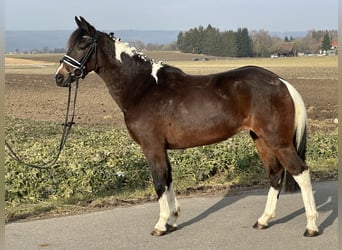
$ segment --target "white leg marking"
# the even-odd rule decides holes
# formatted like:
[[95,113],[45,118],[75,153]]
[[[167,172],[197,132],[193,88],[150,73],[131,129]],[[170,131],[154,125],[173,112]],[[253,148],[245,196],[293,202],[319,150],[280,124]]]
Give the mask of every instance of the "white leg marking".
[[295,180],[298,184],[300,186],[303,200],[307,218],[307,229],[309,230],[318,232],[318,229],[316,225],[316,220],[318,216],[318,215],[313,194],[309,170],[305,170],[300,174],[296,176],[293,176]]
[[170,217],[168,223],[171,226],[175,228],[177,227],[176,220],[178,219],[180,212],[180,205],[175,196],[175,194],[173,189],[173,185],[172,182],[168,191],[168,202],[170,210]]
[[156,225],[155,224],[155,229],[159,231],[164,232],[167,230],[166,225],[168,224],[173,227],[177,227],[176,221],[179,215],[180,211],[180,206],[175,196],[172,183],[171,184],[169,188],[165,187],[165,191],[159,200],[160,210],[160,216],[158,221]]
[[258,220],[259,224],[266,226],[268,225],[268,221],[272,218],[275,217],[275,212],[278,198],[277,200],[277,198],[279,191],[275,189],[272,187],[270,187],[267,198],[267,200],[264,212],[260,218]]
[[167,187],[165,187],[165,191],[159,200],[160,210],[159,220],[158,221],[154,228],[157,230],[161,232],[165,232],[167,229],[166,230],[166,225],[170,215],[170,211],[168,201],[168,197],[167,197],[169,192],[167,189]]

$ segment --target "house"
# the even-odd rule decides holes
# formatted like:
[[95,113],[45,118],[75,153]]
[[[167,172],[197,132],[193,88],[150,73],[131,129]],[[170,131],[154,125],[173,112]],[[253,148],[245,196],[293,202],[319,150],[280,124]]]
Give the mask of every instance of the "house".
[[333,41],[332,43],[331,41],[331,46],[329,50],[324,50],[320,49],[319,54],[322,55],[331,56],[338,55],[338,41]]
[[331,44],[331,51],[330,49],[331,53],[332,53],[336,55],[338,54],[338,41],[332,41]]
[[274,51],[273,55],[277,55],[277,57],[289,57],[296,56],[296,53],[295,46],[294,42],[283,42],[279,44],[278,48]]

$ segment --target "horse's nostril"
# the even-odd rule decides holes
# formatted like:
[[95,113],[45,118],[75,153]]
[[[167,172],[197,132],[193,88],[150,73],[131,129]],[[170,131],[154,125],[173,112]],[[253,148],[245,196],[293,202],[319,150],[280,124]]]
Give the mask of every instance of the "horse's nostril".
[[56,79],[56,83],[60,84],[61,83],[63,82],[64,78],[64,76],[62,74],[58,73],[58,75],[57,73],[55,77]]

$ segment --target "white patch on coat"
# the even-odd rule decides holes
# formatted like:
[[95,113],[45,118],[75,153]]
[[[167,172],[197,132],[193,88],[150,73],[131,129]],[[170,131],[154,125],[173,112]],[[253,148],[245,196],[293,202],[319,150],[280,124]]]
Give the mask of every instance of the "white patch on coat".
[[157,62],[159,63],[152,62],[152,66],[151,75],[155,78],[156,82],[157,83],[158,83],[158,79],[157,74],[159,70],[159,69],[163,67],[163,62],[161,61]]
[[277,198],[279,191],[272,187],[270,187],[267,198],[267,200],[264,212],[260,218],[258,220],[259,224],[266,226],[268,225],[268,221],[272,218],[275,217],[275,212],[278,198]]
[[115,42],[115,56],[118,61],[122,62],[121,58],[121,54],[124,53],[132,57],[133,56],[137,53],[135,47],[130,47],[128,43],[121,42],[120,40],[114,40]]
[[293,100],[295,109],[295,125],[294,123],[296,134],[296,139],[297,143],[296,148],[299,149],[300,143],[304,134],[304,132],[306,125],[307,114],[304,102],[301,96],[295,88],[289,83],[283,79],[279,78],[286,86]]
[[309,170],[305,170],[300,174],[296,176],[293,176],[293,177],[300,187],[306,213],[307,221],[307,229],[309,230],[318,232],[318,229],[316,225],[316,220],[318,216],[318,212],[317,212],[314,198],[312,190],[311,180],[310,176],[310,172]]
[[141,59],[147,62],[148,61],[152,62],[151,63],[151,74],[154,78],[156,81],[157,84],[158,82],[158,78],[157,76],[159,69],[163,67],[163,61],[155,62],[153,60],[149,59],[142,53],[137,51],[135,47],[130,47],[128,43],[125,43],[121,41],[118,39],[113,39],[115,43],[115,58],[122,63],[121,55],[124,53],[131,57],[134,57],[132,56],[136,55]]

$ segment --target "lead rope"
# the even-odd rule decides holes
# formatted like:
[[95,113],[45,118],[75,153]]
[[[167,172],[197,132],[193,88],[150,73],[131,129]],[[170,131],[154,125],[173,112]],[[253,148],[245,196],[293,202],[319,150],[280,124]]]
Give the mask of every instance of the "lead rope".
[[11,158],[28,167],[39,169],[47,169],[52,167],[57,161],[58,160],[62,150],[64,147],[68,137],[73,124],[75,124],[74,121],[75,112],[77,95],[78,89],[78,81],[79,79],[77,78],[75,83],[76,83],[74,94],[72,116],[71,114],[71,119],[69,122],[69,114],[71,102],[72,84],[69,85],[68,100],[66,113],[65,120],[63,124],[63,131],[58,151],[55,157],[51,160],[41,165],[29,163],[26,162],[19,157],[17,153],[15,153],[13,149],[7,141],[5,139],[5,146],[6,146],[8,150],[8,154]]

